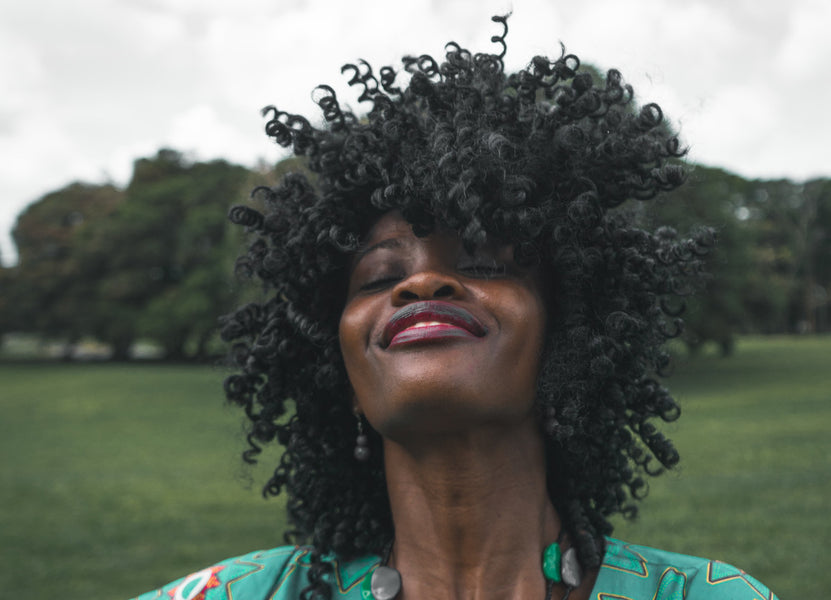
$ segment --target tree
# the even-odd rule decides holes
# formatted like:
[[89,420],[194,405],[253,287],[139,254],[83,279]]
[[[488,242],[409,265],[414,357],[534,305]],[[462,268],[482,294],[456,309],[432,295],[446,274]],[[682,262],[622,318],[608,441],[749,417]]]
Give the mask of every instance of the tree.
[[237,201],[250,174],[245,168],[222,161],[190,164],[177,151],[162,149],[155,157],[136,160],[133,176],[125,192],[125,200],[107,223],[96,229],[86,241],[85,269],[99,280],[96,310],[98,335],[112,344],[117,358],[125,357],[131,343],[138,336],[149,336],[161,343],[170,359],[184,357],[187,343],[193,340],[199,353],[204,352],[206,342],[215,328],[217,316],[228,309],[234,293],[229,281],[232,258],[228,247],[230,226],[226,219],[227,208]]
[[824,331],[830,327],[828,293],[831,281],[831,180],[819,179],[800,184],[785,180],[747,180],[721,170],[698,167],[693,170],[688,184],[673,194],[671,202],[661,203],[655,219],[658,224],[669,224],[683,229],[696,222],[714,226],[718,234],[718,243],[707,264],[711,277],[704,291],[691,300],[687,317],[688,326],[684,339],[693,350],[704,341],[715,340],[729,354],[735,333],[775,333]]
[[808,330],[815,332],[831,332],[831,273],[831,179],[816,179],[807,182],[801,188],[803,199],[801,210],[800,230],[805,246],[805,259],[802,271],[803,281],[799,295],[803,312],[802,321],[808,324]]
[[112,185],[97,185],[77,182],[44,196],[28,206],[18,219],[11,235],[18,249],[19,262],[7,284],[9,293],[5,304],[12,322],[6,326],[18,331],[35,332],[43,335],[65,337],[71,344],[87,331],[88,308],[93,295],[94,282],[83,277],[80,262],[82,233],[105,221],[122,201],[122,192]]
[[781,281],[786,289],[785,307],[775,328],[769,331],[807,333],[817,331],[817,303],[828,283],[824,276],[825,268],[822,263],[829,224],[827,214],[828,180],[816,180],[807,184],[797,184],[787,180],[755,181],[751,183],[754,191],[748,204],[749,218],[759,233],[756,245],[759,253],[758,268],[766,272],[771,281]]
[[170,239],[164,271],[163,282],[169,284],[147,304],[139,323],[142,332],[162,342],[169,356],[176,357],[183,356],[187,342],[195,343],[197,355],[204,356],[209,337],[215,332],[218,316],[230,309],[236,299],[236,289],[232,282],[233,263],[239,246],[240,235],[226,219],[228,208],[239,201],[247,190],[250,173],[243,168],[221,161],[192,165],[182,176],[187,192],[178,196],[179,208],[175,234]]
[[17,328],[17,324],[19,320],[17,316],[17,304],[14,297],[17,289],[16,281],[18,269],[14,267],[8,268],[0,266],[0,336],[5,333],[13,331]]
[[654,212],[650,218],[653,226],[668,225],[684,232],[694,227],[704,225],[714,228],[717,242],[705,261],[707,274],[704,287],[687,301],[683,339],[690,350],[695,352],[706,342],[715,341],[725,356],[732,352],[736,334],[754,330],[758,322],[767,318],[781,308],[778,301],[768,304],[756,303],[757,296],[769,299],[774,295],[754,265],[753,244],[754,231],[746,225],[745,207],[750,190],[748,182],[740,177],[722,170],[698,166],[694,168],[686,185],[674,192],[668,200],[660,199]]

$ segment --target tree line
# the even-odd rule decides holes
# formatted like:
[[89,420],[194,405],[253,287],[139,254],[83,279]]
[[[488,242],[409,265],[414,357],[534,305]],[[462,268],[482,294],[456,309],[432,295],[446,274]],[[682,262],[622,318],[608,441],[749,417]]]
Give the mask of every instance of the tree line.
[[67,342],[67,349],[82,338],[91,337],[110,345],[115,359],[126,359],[134,342],[139,338],[156,341],[170,359],[207,355],[207,344],[216,330],[217,316],[230,308],[239,294],[229,276],[241,238],[225,221],[228,205],[242,200],[252,175],[248,169],[222,160],[190,163],[181,153],[163,148],[153,157],[136,160],[129,184],[123,189],[110,184],[73,183],[41,197],[21,212],[11,235],[18,251],[18,265],[2,271],[0,302],[0,331],[30,333]]
[[693,168],[685,185],[658,201],[657,209],[647,217],[654,225],[668,225],[684,230],[703,223],[716,229],[716,246],[707,259],[708,278],[703,289],[689,300],[685,317],[686,326],[683,339],[693,352],[707,341],[716,341],[725,355],[731,353],[736,334],[805,334],[831,331],[831,210],[831,179],[821,178],[799,183],[784,179],[770,180],[749,180],[720,169],[698,166]]
[[[284,171],[298,167],[297,159],[288,159],[272,169],[253,170],[221,160],[194,163],[176,150],[162,149],[154,156],[136,160],[129,184],[123,189],[111,184],[74,183],[38,198],[19,215],[12,234],[18,253],[18,265],[0,269],[0,333],[28,333],[65,342],[67,348],[87,337],[109,344],[114,359],[127,359],[137,339],[153,340],[169,359],[208,356],[217,331],[217,318],[255,292],[233,278],[233,263],[244,243],[244,233],[227,222],[228,207],[244,201],[253,185],[274,183]],[[726,355],[731,352],[736,334],[810,333],[831,331],[831,179],[819,179],[797,184],[788,180],[748,180],[720,169],[693,165],[687,185],[646,207],[631,209],[646,226],[671,226],[683,232],[705,223],[717,231],[717,247],[707,258],[709,276],[702,291],[688,301],[683,339],[692,352],[714,340]]]

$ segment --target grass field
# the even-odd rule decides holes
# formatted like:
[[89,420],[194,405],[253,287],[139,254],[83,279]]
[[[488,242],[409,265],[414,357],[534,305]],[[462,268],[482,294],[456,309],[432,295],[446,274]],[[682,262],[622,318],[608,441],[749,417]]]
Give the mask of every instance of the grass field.
[[[259,490],[267,468],[241,466],[241,413],[221,402],[221,371],[203,367],[84,364],[0,364],[0,590],[12,591],[15,600],[127,598],[226,557],[281,543],[284,520],[280,500],[262,501]],[[831,495],[831,338],[744,338],[734,357],[726,360],[706,356],[679,366],[671,384],[685,411],[680,422],[665,428],[680,448],[683,467],[654,481],[637,523],[620,523],[615,535],[627,540],[733,562],[771,586],[781,598],[822,597],[831,584],[826,543],[831,537],[828,499]]]

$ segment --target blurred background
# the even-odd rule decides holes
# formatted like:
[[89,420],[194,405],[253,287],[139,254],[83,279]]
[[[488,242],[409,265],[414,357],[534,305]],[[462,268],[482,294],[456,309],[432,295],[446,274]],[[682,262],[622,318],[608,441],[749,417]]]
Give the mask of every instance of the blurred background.
[[669,224],[683,231],[704,222],[719,231],[719,250],[710,257],[708,289],[689,305],[685,335],[673,347],[677,369],[669,385],[681,401],[685,417],[667,429],[683,455],[680,472],[656,479],[638,522],[621,524],[615,535],[636,542],[730,561],[770,585],[783,599],[823,591],[831,585],[823,542],[831,537],[826,501],[831,493],[831,297],[831,166],[828,157],[831,53],[831,4],[818,0],[785,3],[705,0],[588,0],[574,6],[549,0],[408,2],[309,0],[38,0],[0,5],[0,545],[0,589],[15,589],[17,598],[130,597],[226,557],[280,544],[285,524],[281,500],[263,501],[259,494],[278,449],[271,449],[257,467],[242,467],[242,415],[224,404],[217,316],[258,292],[231,277],[245,235],[226,223],[227,209],[246,200],[252,186],[273,183],[296,163],[264,136],[259,109],[269,103],[319,119],[310,90],[326,82],[359,113],[360,107],[340,74],[341,64],[359,59],[396,66],[402,54],[440,54],[450,39],[474,51],[491,51],[490,36],[500,31],[488,17],[510,12],[507,68],[523,68],[534,54],[558,55],[561,42],[598,73],[617,67],[635,88],[638,103],[658,102],[689,147],[690,182],[642,217],[649,226]]

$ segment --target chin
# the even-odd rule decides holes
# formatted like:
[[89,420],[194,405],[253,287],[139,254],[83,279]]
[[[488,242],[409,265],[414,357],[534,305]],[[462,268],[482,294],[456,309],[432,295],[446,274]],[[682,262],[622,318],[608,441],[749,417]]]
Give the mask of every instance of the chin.
[[529,396],[530,400],[506,403],[506,395],[493,394],[494,388],[480,390],[462,389],[444,382],[434,380],[422,381],[415,385],[414,394],[405,394],[407,386],[398,386],[396,394],[385,395],[385,403],[370,419],[373,426],[384,437],[396,441],[403,441],[414,436],[461,434],[482,427],[507,427],[512,423],[523,422],[533,415],[533,395]]

